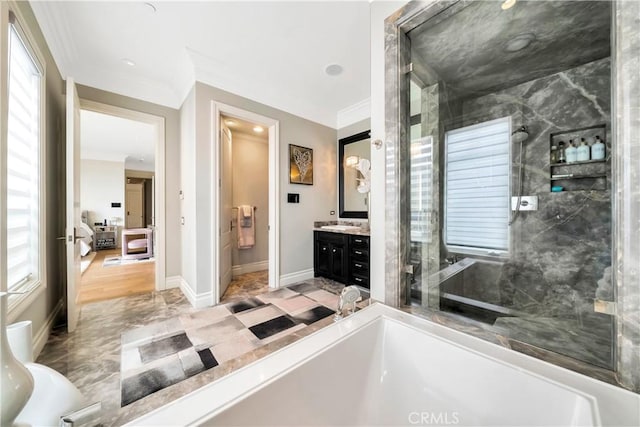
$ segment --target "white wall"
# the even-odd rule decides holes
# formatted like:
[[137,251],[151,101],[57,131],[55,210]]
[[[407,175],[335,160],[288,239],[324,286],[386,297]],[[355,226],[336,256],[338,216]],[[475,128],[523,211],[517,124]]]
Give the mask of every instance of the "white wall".
[[[254,248],[238,250],[237,245],[237,234],[239,225],[237,223],[233,231],[232,254],[232,266],[236,267],[259,262],[268,261],[268,223],[269,201],[269,183],[268,138],[257,138],[249,135],[232,132],[232,205],[236,207],[242,205],[249,205],[256,206],[255,216],[256,240]],[[237,218],[237,211],[233,209],[232,214],[233,218]]]
[[[376,139],[385,140],[385,70],[384,19],[407,3],[403,1],[373,1],[371,5],[371,57],[371,135],[372,141]],[[384,302],[385,292],[385,154],[386,144],[380,150],[372,149],[372,158],[371,216],[370,220],[372,244],[370,252],[371,298]]]
[[[115,217],[120,218],[119,226],[122,227],[124,223],[125,201],[125,166],[124,162],[120,162],[86,159],[81,159],[81,209],[89,211],[88,222],[92,227],[95,222],[102,222],[106,219],[110,223],[111,219]],[[121,208],[111,208],[111,202],[121,203]],[[117,238],[118,247],[120,247],[120,239]]]

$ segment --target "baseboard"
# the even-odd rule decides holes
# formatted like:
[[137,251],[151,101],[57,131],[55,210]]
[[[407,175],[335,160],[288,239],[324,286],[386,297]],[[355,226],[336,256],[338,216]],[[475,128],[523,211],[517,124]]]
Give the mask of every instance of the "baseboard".
[[212,305],[212,293],[208,292],[200,294],[196,294],[185,280],[180,276],[180,283],[179,287],[185,296],[194,308],[202,308],[207,307]]
[[63,307],[63,299],[60,299],[52,311],[47,318],[45,322],[35,335],[33,338],[33,354],[35,361],[43,349],[47,342],[55,321],[61,311]]
[[180,288],[182,280],[183,280],[181,276],[170,276],[165,278],[165,289],[167,289]]
[[296,283],[310,279],[314,277],[314,272],[313,268],[309,269],[303,270],[297,272],[285,274],[280,276],[280,286],[287,286],[292,285]]
[[268,270],[269,266],[269,260],[264,261],[232,266],[232,277],[236,277],[243,274],[255,272],[260,271]]

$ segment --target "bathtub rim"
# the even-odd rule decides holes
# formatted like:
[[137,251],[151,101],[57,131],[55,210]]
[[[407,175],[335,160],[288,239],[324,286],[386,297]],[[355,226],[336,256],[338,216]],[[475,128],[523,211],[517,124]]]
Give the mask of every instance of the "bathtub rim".
[[[343,341],[356,332],[377,322],[392,321],[426,334],[434,338],[520,371],[584,397],[590,402],[596,425],[640,425],[640,414],[634,413],[632,407],[625,411],[620,410],[626,403],[640,410],[640,395],[528,355],[521,353],[452,328],[380,303],[375,302],[356,313],[305,337],[241,368],[129,422],[125,426],[160,425],[197,425],[215,416],[244,398],[249,396],[323,352]],[[220,401],[213,407],[212,401]]]

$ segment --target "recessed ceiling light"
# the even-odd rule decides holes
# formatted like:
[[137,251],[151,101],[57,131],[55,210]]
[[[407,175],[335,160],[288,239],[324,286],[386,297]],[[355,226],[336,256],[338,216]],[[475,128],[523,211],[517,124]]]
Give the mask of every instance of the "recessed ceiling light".
[[515,52],[523,49],[529,46],[535,39],[535,35],[531,33],[525,33],[516,36],[508,40],[505,44],[504,49],[509,52]]
[[342,73],[343,72],[343,68],[341,65],[337,64],[330,64],[325,67],[325,73],[330,76],[336,76]]
[[133,67],[137,64],[135,62],[127,58],[125,58],[121,60],[123,63],[129,66]]
[[514,6],[517,0],[505,0],[502,4],[501,6],[502,10],[506,10],[509,9]]
[[225,120],[225,124],[229,125],[227,126],[232,126],[236,125],[236,122],[232,120]]
[[256,126],[253,128],[254,132],[259,133],[263,132],[263,128],[259,126]]

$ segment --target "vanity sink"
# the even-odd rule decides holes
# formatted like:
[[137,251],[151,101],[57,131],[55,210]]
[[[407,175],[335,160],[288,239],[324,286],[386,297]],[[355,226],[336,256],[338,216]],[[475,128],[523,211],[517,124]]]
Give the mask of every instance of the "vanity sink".
[[326,225],[320,227],[323,229],[337,231],[350,231],[361,230],[361,227],[357,226],[347,225]]

